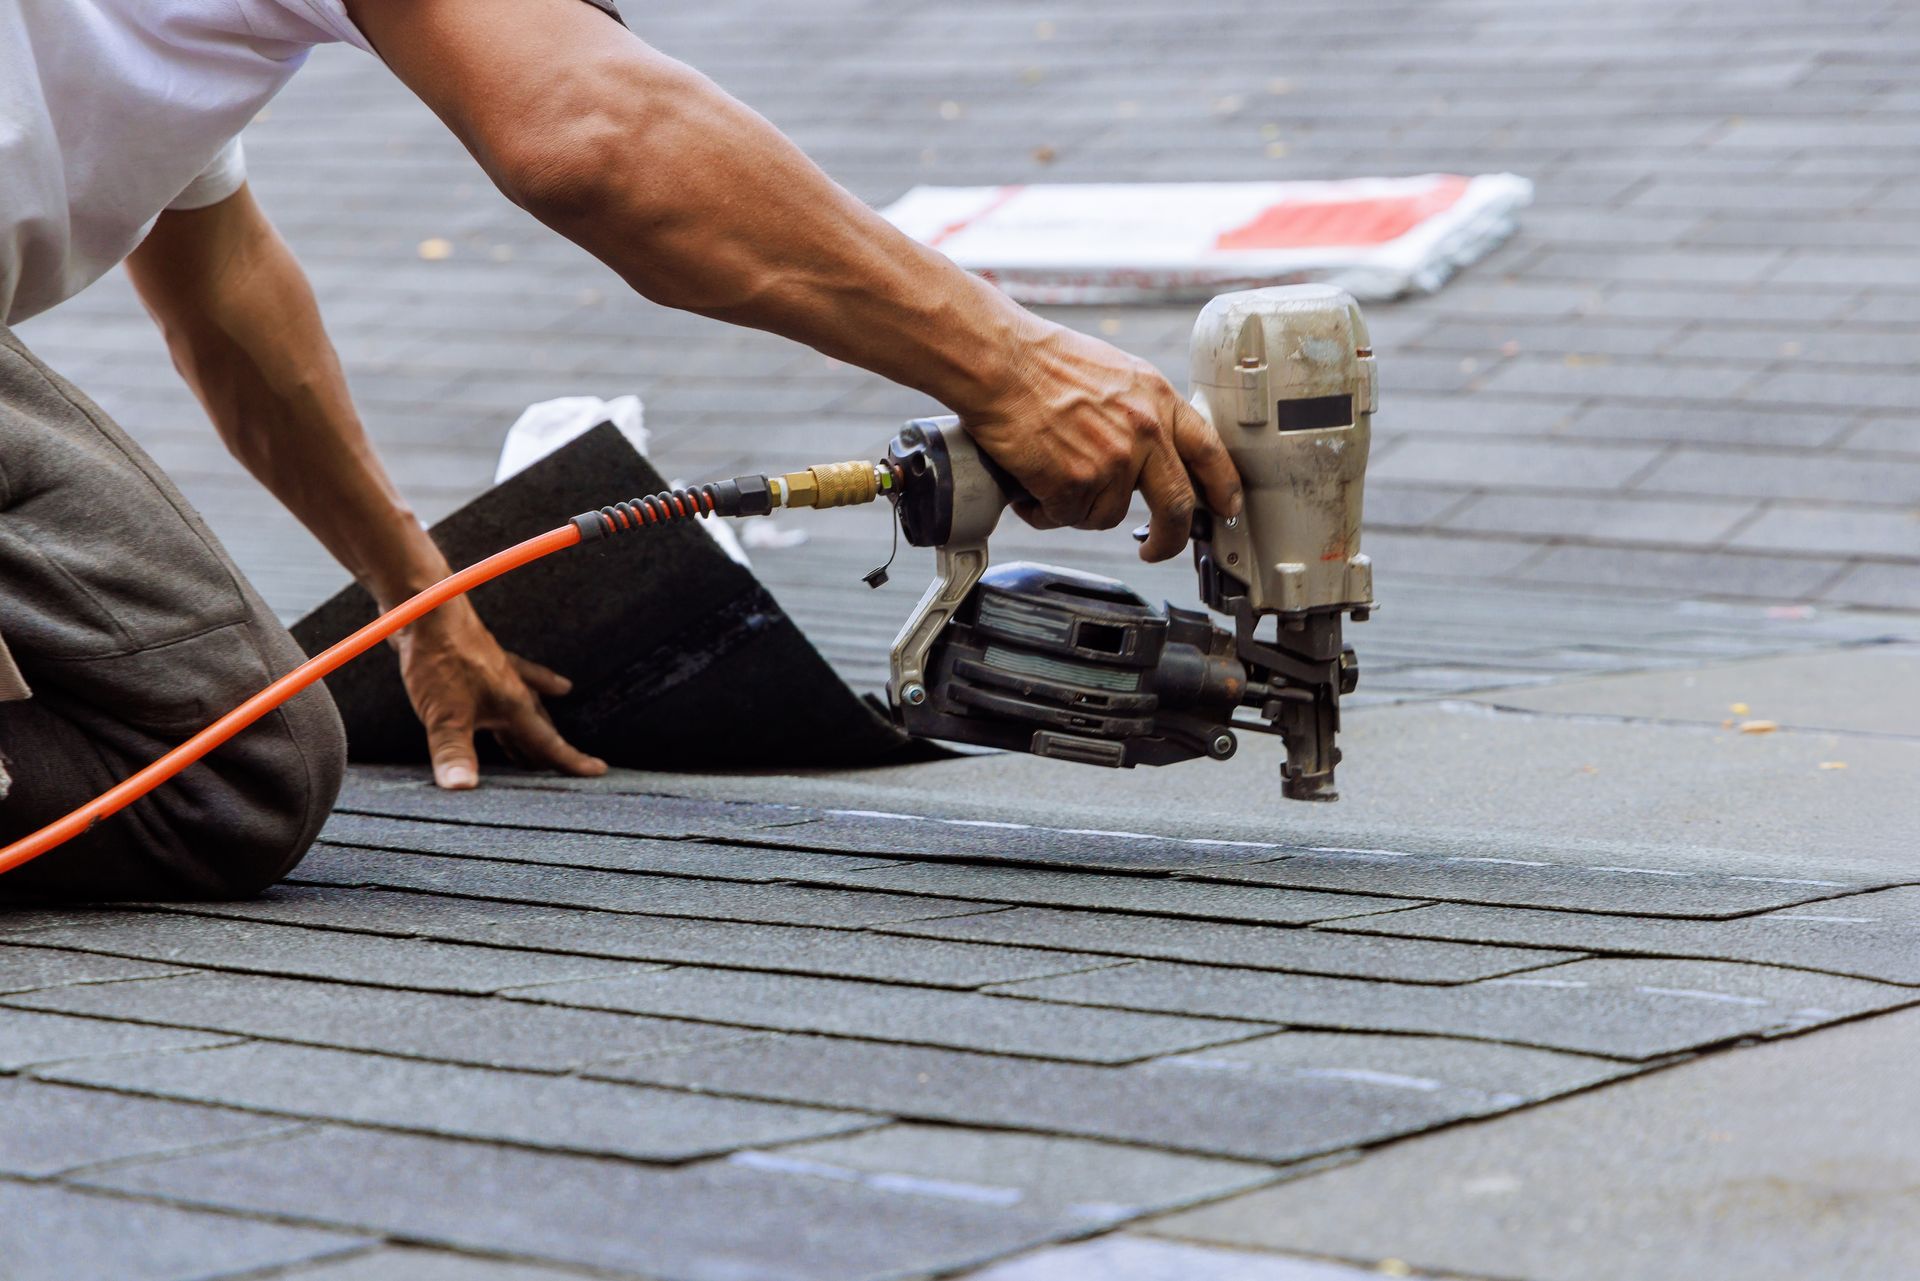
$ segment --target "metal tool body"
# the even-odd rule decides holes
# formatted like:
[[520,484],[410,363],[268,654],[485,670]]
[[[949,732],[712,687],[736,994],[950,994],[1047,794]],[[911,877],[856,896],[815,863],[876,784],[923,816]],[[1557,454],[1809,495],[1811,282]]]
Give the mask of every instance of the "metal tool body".
[[1333,799],[1339,695],[1353,690],[1358,666],[1342,635],[1343,615],[1364,622],[1373,607],[1372,561],[1360,550],[1365,471],[1379,386],[1371,341],[1357,304],[1343,291],[1320,284],[1223,294],[1204,309],[1193,334],[1190,356],[1195,404],[1219,432],[1242,477],[1246,506],[1240,519],[1203,518],[1193,545],[1201,597],[1209,607],[1234,618],[1236,651],[1251,668],[1264,672],[1271,696],[1259,710],[1287,741],[1282,792],[1293,799]]
[[1358,667],[1341,634],[1345,614],[1364,620],[1373,606],[1371,563],[1359,549],[1364,478],[1377,385],[1372,350],[1357,305],[1342,291],[1324,286],[1297,286],[1223,295],[1202,311],[1192,341],[1193,404],[1218,430],[1241,474],[1246,501],[1241,517],[1196,516],[1194,550],[1200,597],[1235,623],[1227,632],[1196,610],[1153,606],[1114,579],[1025,563],[989,569],[988,541],[1006,505],[1024,496],[1014,481],[976,446],[954,418],[915,420],[895,436],[885,463],[897,482],[889,492],[908,542],[936,549],[936,576],[892,646],[888,695],[897,720],[911,733],[1118,767],[1232,755],[1238,728],[1281,734],[1287,744],[1282,793],[1295,799],[1332,799],[1340,695],[1353,689]]

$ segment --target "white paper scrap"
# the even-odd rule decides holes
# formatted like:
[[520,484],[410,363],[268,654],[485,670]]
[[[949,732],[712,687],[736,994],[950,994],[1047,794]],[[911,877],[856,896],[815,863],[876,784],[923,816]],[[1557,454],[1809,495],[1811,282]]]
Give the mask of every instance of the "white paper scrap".
[[493,482],[501,483],[601,423],[611,421],[637,452],[646,456],[651,438],[644,425],[644,409],[639,396],[629,394],[606,400],[593,396],[562,397],[529,405],[509,429],[502,446]]

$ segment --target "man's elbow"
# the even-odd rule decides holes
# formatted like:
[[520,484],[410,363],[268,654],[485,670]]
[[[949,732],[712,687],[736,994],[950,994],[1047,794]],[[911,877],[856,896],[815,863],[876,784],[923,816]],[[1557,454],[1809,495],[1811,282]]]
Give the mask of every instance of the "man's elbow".
[[575,117],[555,127],[542,128],[499,149],[491,168],[497,185],[508,198],[541,221],[563,231],[604,212],[620,197],[618,174],[627,139],[614,123],[597,111],[585,117]]
[[533,111],[515,112],[491,133],[492,175],[508,197],[535,216],[562,231],[643,202],[640,197],[671,185],[648,181],[648,176],[669,169],[687,136],[683,129],[700,83],[696,74],[677,68],[635,64],[623,59],[581,68]]

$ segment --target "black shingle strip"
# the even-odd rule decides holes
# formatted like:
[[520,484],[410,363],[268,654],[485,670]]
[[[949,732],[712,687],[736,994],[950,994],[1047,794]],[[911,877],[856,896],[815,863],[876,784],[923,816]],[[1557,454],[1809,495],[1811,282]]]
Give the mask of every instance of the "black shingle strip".
[[[727,1044],[757,1034],[708,1024],[471,996],[231,973],[206,973],[146,982],[137,993],[121,985],[95,985],[49,990],[6,999],[22,1009],[0,1012],[0,1024],[25,1061],[78,1058],[103,1045],[125,1051],[215,1044],[226,1034],[473,1066],[568,1073],[588,1064]],[[72,1025],[81,1031],[20,1028],[12,1021],[24,1017]],[[70,1011],[69,1018],[27,1011]]]
[[90,1184],[193,1204],[356,1227],[413,1240],[690,1281],[776,1276],[796,1281],[880,1281],[964,1269],[1003,1254],[1087,1230],[1084,1219],[1049,1218],[963,1198],[920,1195],[715,1161],[667,1170],[614,1160],[532,1152],[483,1144],[341,1129],[323,1131],[243,1151],[156,1162],[91,1176]]
[[420,818],[556,832],[700,839],[781,850],[862,855],[879,859],[927,858],[1150,871],[1173,871],[1274,858],[1294,848],[1280,842],[1174,838],[1139,832],[1098,831],[898,813],[713,801],[601,791],[562,791],[529,786],[503,786],[456,794],[421,786],[398,785],[352,792],[341,803],[346,814],[395,818]]
[[1670,920],[1448,904],[1402,913],[1327,923],[1325,929],[1422,938],[1582,948],[1602,953],[1749,962],[1797,968],[1920,987],[1920,887],[1901,887],[1821,901],[1731,920]]
[[1894,1008],[1916,1000],[1913,990],[1852,979],[1757,966],[1678,960],[1595,959],[1465,985],[1446,987],[1372,983],[1348,979],[1270,974],[1151,961],[1005,987],[1008,993],[1129,1010],[1264,1018],[1296,1027],[1450,1035],[1642,1060],[1745,1038],[1794,1032],[1861,1013]]
[[[0,1072],[15,1072],[38,1065],[122,1053],[199,1048],[226,1043],[230,1038],[212,1033],[76,1017],[11,1008],[0,1010]],[[29,1004],[40,998],[84,992],[99,993],[114,985],[93,984],[13,995],[5,1000]],[[149,994],[141,994],[134,1002],[142,1005]]]
[[947,1125],[897,1124],[845,1136],[791,1145],[776,1152],[745,1150],[728,1159],[759,1168],[858,1180],[872,1186],[940,1190],[1100,1222],[1171,1208],[1184,1202],[1205,1201],[1272,1181],[1276,1173],[1266,1165],[1156,1151],[1145,1147],[1061,1137],[978,1130]]
[[56,946],[0,945],[0,995],[27,992],[70,985],[104,983],[132,979],[144,979],[188,972],[185,966],[152,963],[119,955],[57,950],[57,940],[50,931],[38,941]]
[[410,854],[326,846],[312,853],[289,879],[293,884],[370,885],[516,903],[589,908],[608,911],[856,928],[872,924],[978,911],[978,903],[866,891],[661,876],[472,859],[425,858]]
[[[100,1163],[166,1155],[207,1146],[246,1141],[291,1131],[289,1123],[245,1113],[52,1085],[28,1079],[0,1079],[0,1174],[41,1179]],[[18,1240],[10,1230],[7,1240]]]
[[441,816],[467,812],[467,820],[609,832],[628,824],[658,827],[650,807],[657,802],[688,821],[668,825],[707,839],[792,850],[855,853],[893,861],[946,861],[1182,875],[1212,881],[1360,894],[1390,891],[1397,897],[1665,916],[1728,917],[1875,887],[1831,878],[1743,876],[1689,868],[1647,866],[1634,860],[1574,862],[1501,846],[1499,853],[1413,848],[1340,848],[1285,841],[1175,837],[1128,830],[1095,830],[914,813],[790,806],[749,805],[593,791],[561,791],[518,785],[464,794],[437,793],[428,786],[380,792],[382,812],[397,813],[414,806]]
[[771,881],[889,866],[894,860],[878,856],[852,856],[759,848],[744,852],[740,847],[683,839],[665,840],[574,832],[546,832],[445,821],[418,821],[337,812],[320,833],[324,844],[536,863],[748,881]]
[[547,908],[391,891],[284,886],[253,902],[192,905],[191,914],[204,915],[616,959],[696,964],[961,988],[1076,971],[1124,959],[1117,956],[1088,956],[1084,952],[929,939],[910,939],[860,930]]
[[37,931],[35,938],[44,947],[66,949],[54,955],[55,976],[28,985],[43,987],[89,979],[70,976],[155,977],[189,967],[316,978],[391,987],[481,994],[534,983],[625,974],[648,967],[633,963],[284,926],[168,914],[114,913],[80,925]]
[[923,937],[1039,946],[1258,969],[1433,984],[1454,984],[1519,972],[1580,958],[1580,952],[1443,943],[1407,938],[1398,939],[1402,947],[1342,947],[1334,940],[1355,938],[1297,928],[1164,919],[1112,913],[1025,907],[976,915],[884,926],[884,930]]
[[1422,900],[1349,893],[1334,893],[1239,885],[1185,878],[946,863],[916,862],[802,878],[817,882],[997,903],[1096,909],[1161,917],[1297,925],[1388,912],[1417,905]]
[[[940,754],[906,736],[840,679],[746,566],[734,562],[706,532],[681,522],[544,559],[470,593],[471,604],[507,649],[569,676],[571,693],[547,700],[548,711],[570,743],[618,765],[684,768],[766,765],[871,764]],[[608,422],[579,436],[435,524],[431,533],[453,565],[466,565],[582,512],[668,488],[665,478]],[[407,699],[394,652],[383,647],[328,677],[327,685],[341,709],[354,760],[426,763],[426,736]],[[372,620],[376,611],[366,590],[350,585],[293,626],[295,637],[314,654]]]
[[[1636,1071],[1632,1066],[1603,1060],[1497,1046],[1477,1047],[1516,1057],[1495,1068],[1482,1059],[1439,1079],[1406,1080],[1403,1038],[1340,1037],[1290,1066],[1251,1066],[1245,1058],[1280,1036],[1195,1052],[1184,1058],[1113,1067],[1016,1059],[918,1046],[865,1044],[815,1036],[779,1036],[683,1055],[666,1055],[593,1070],[598,1075],[743,1096],[868,1109],[938,1122],[1073,1135],[1263,1161],[1290,1161],[1424,1129],[1462,1116],[1485,1114]],[[1444,1053],[1422,1057],[1418,1070],[1429,1072]]]
[[1621,862],[1576,866],[1532,858],[1431,854],[1415,850],[1358,848],[1318,850],[1252,866],[1195,871],[1196,878],[1304,889],[1366,891],[1386,888],[1404,896],[1448,901],[1656,917],[1729,917],[1823,899],[1872,886],[1837,879],[1755,876],[1646,865],[1627,856]]
[[323,1119],[541,1148],[660,1161],[682,1161],[748,1146],[843,1134],[880,1123],[877,1118],[857,1113],[707,1096],[570,1077],[464,1067],[284,1044],[252,1043],[181,1054],[149,1054],[94,1060],[42,1069],[40,1078],[310,1119]]
[[527,1000],[719,1022],[758,1029],[823,1032],[842,1036],[1095,1063],[1116,1063],[1241,1039],[1274,1029],[1228,1016],[1192,1017],[1092,1009],[974,993],[688,966],[605,981],[547,984],[509,994]]
[[302,1264],[354,1252],[374,1243],[366,1236],[288,1226],[92,1194],[68,1187],[0,1182],[0,1222],[16,1225],[32,1224],[32,1231],[9,1233],[6,1258],[8,1272],[27,1281],[85,1277],[151,1277],[156,1259],[173,1261],[173,1276],[228,1276],[257,1273],[261,1269]]

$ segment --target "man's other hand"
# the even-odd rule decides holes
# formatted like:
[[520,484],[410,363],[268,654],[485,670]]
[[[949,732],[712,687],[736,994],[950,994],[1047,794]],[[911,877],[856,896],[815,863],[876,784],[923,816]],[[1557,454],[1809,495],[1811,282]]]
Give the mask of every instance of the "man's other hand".
[[1240,477],[1215,431],[1152,365],[1095,339],[1033,317],[1015,375],[999,398],[983,410],[962,414],[962,421],[981,446],[1023,483],[1034,500],[1015,509],[1036,527],[1111,528],[1125,520],[1136,487],[1143,495],[1152,515],[1150,534],[1141,554],[1146,560],[1165,560],[1186,546],[1198,487],[1211,511],[1237,516],[1242,502]]
[[572,688],[570,680],[536,663],[505,652],[465,600],[453,601],[409,627],[396,640],[403,679],[413,706],[427,732],[435,782],[444,789],[474,788],[479,781],[475,731],[488,730],[515,764],[589,777],[605,774],[607,763],[573,748],[559,733],[541,700],[565,695]]

